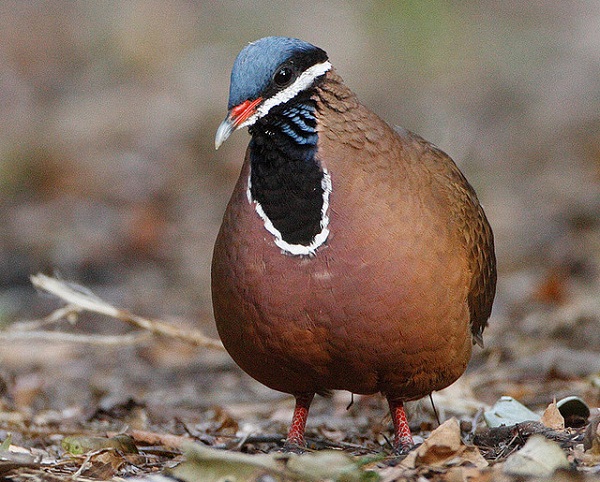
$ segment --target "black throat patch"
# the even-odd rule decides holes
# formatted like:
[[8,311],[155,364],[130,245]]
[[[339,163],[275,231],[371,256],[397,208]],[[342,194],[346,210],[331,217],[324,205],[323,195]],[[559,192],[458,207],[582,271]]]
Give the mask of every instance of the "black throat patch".
[[[275,107],[264,117],[258,120],[250,129],[252,136],[250,147],[251,172],[250,181],[250,194],[253,201],[258,203],[257,210],[265,221],[265,226],[277,239],[279,234],[281,241],[278,245],[293,254],[313,254],[317,246],[322,244],[327,236],[327,208],[330,186],[329,176],[323,170],[315,157],[317,146],[316,120],[314,114],[314,102],[307,97],[303,99],[297,98],[280,107]],[[269,221],[274,229],[270,229]]]

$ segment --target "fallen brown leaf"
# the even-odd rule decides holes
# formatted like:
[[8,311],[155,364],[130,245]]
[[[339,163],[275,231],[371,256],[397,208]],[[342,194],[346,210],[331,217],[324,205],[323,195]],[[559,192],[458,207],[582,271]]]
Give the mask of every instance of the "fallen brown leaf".
[[94,478],[106,480],[115,476],[118,472],[127,462],[120,454],[113,450],[107,450],[99,453],[90,459],[91,466],[83,472],[83,475]]
[[423,466],[443,466],[471,464],[479,468],[487,467],[488,463],[483,457],[476,446],[468,446],[462,442],[460,434],[460,428],[457,419],[451,418],[438,427],[423,444],[409,454],[400,465],[406,468],[415,468]]
[[482,470],[477,467],[466,467],[462,466],[460,467],[452,467],[446,472],[445,482],[486,482],[492,479],[493,473],[490,469]]
[[584,463],[590,466],[600,464],[600,416],[593,419],[587,427],[584,435],[583,444],[585,451]]
[[556,430],[560,430],[564,429],[565,425],[565,421],[557,406],[555,398],[552,403],[548,405],[540,420],[543,425],[551,429]]

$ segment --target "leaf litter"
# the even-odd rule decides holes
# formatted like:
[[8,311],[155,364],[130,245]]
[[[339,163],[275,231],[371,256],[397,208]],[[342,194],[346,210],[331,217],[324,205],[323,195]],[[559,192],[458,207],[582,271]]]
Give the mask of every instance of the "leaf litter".
[[[381,396],[355,396],[337,391],[330,400],[316,400],[307,429],[308,450],[302,455],[279,453],[294,403],[288,396],[277,394],[248,379],[221,350],[220,343],[186,325],[142,318],[114,307],[84,289],[65,284],[70,303],[40,322],[0,332],[4,368],[0,375],[0,476],[10,480],[140,480],[224,480],[267,482],[285,480],[394,481],[521,480],[525,477],[558,477],[575,480],[600,474],[600,433],[598,429],[600,392],[598,374],[567,363],[567,372],[551,361],[532,370],[526,357],[511,365],[501,360],[507,357],[506,346],[499,345],[474,358],[477,366],[450,387],[432,396],[442,422],[438,427],[429,399],[409,404],[411,426],[420,444],[404,457],[393,456],[390,445],[391,423]],[[134,326],[123,333],[124,341],[121,345],[114,335],[73,332],[89,310]],[[563,346],[552,359],[552,345],[537,353],[549,353],[547,360],[561,360],[567,355]],[[50,285],[62,292],[60,280]],[[66,331],[59,324],[68,317]]]

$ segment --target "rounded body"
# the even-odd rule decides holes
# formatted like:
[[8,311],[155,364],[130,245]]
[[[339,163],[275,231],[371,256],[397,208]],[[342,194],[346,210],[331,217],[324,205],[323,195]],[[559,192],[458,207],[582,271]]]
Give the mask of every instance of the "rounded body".
[[[212,267],[212,288],[214,313],[220,338],[237,364],[252,377],[275,390],[295,394],[341,389],[361,394],[384,392],[390,399],[413,400],[453,383],[464,371],[471,355],[472,337],[473,310],[487,311],[482,322],[486,322],[494,292],[485,279],[492,271],[495,278],[492,235],[475,195],[450,158],[408,131],[397,133],[358,103],[345,113],[327,110],[327,92],[320,92],[318,159],[330,174],[332,185],[329,210],[330,232],[326,243],[312,256],[289,255],[276,246],[248,195],[249,159],[247,155],[215,245]],[[490,306],[472,307],[482,299],[472,293],[478,289],[493,293],[483,300]],[[350,142],[339,142],[349,128]]]

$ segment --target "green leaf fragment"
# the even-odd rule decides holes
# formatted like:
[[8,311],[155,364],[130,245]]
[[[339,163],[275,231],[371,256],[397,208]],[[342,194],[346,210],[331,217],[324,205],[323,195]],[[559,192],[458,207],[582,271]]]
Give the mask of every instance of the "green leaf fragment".
[[9,433],[6,438],[0,445],[0,451],[9,451],[10,447],[10,446],[12,443],[12,434]]
[[73,455],[80,455],[92,451],[107,449],[114,449],[126,453],[139,453],[132,437],[125,434],[120,434],[110,438],[93,436],[68,436],[63,439],[61,444],[64,450]]

